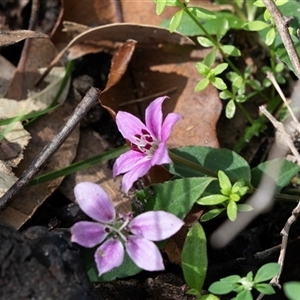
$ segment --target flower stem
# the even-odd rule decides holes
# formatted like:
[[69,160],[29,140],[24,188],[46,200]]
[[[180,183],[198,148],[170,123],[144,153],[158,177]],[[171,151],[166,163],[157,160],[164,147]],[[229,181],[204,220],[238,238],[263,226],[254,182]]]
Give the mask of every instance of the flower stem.
[[198,171],[208,176],[218,178],[218,177],[217,173],[210,170],[204,167],[199,164],[195,163],[180,156],[170,151],[169,152],[170,158],[173,159],[171,160],[180,164],[185,165]]

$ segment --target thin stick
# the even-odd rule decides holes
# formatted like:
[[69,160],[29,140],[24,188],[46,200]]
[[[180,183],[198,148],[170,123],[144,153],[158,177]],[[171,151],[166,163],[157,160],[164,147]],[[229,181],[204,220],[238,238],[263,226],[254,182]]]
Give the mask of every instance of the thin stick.
[[[282,240],[280,254],[278,260],[278,264],[281,266],[277,275],[271,279],[270,284],[279,288],[281,288],[279,281],[284,265],[284,262],[287,248],[289,231],[292,224],[295,222],[299,215],[300,211],[300,203],[299,201],[297,205],[293,210],[291,215],[285,224],[281,232],[280,233],[282,236]],[[263,298],[265,294],[260,294],[256,299],[256,300],[260,300]]]
[[287,246],[288,240],[289,231],[292,224],[295,222],[299,215],[300,211],[300,203],[299,201],[297,205],[293,210],[291,215],[285,224],[281,232],[280,233],[282,236],[282,241],[280,254],[278,260],[278,264],[280,265],[280,269],[277,275],[271,280],[270,284],[275,285],[281,288],[281,285],[279,284],[279,280],[283,269]]
[[283,16],[276,5],[273,0],[263,0],[264,3],[270,14],[274,20],[275,23],[279,34],[281,38],[289,57],[294,68],[296,74],[299,79],[300,77],[300,60],[293,43],[288,30],[288,22],[291,21],[291,18]]
[[273,73],[269,72],[267,72],[267,77],[272,83],[275,88],[283,101],[289,111],[290,114],[293,120],[297,123],[298,123],[298,121],[295,115],[287,101],[287,100],[282,91],[278,83],[277,82],[275,77]]
[[290,150],[294,156],[296,160],[299,167],[300,167],[300,157],[299,153],[294,144],[289,134],[286,132],[283,124],[275,119],[266,109],[264,106],[260,106],[259,108],[262,113],[266,116],[280,135],[281,140],[278,139],[278,142],[285,146],[287,145]]
[[3,211],[12,201],[12,197],[18,193],[21,189],[27,185],[30,181],[38,172],[41,167],[60,147],[75,128],[88,111],[92,107],[97,103],[99,92],[97,89],[92,87],[76,108],[64,126],[60,130],[50,143],[46,145],[38,156],[33,160],[31,164],[28,168],[21,176],[0,199],[0,211]]

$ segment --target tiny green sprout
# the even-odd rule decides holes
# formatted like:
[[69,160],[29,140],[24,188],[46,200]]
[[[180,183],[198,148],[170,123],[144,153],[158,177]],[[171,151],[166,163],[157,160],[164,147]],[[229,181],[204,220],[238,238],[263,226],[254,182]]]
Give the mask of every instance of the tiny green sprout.
[[235,221],[237,215],[237,211],[249,211],[253,208],[245,204],[237,204],[241,199],[247,192],[249,188],[245,184],[244,179],[240,179],[233,184],[233,186],[228,176],[221,170],[218,172],[218,176],[221,194],[214,194],[202,197],[197,202],[198,204],[205,205],[218,206],[206,213],[201,217],[201,221],[207,221],[215,217],[221,213],[226,209],[228,217],[231,221]]
[[264,265],[258,270],[256,275],[253,280],[253,273],[249,272],[245,277],[241,277],[237,275],[233,275],[223,278],[218,281],[211,284],[208,288],[209,292],[219,295],[224,295],[233,292],[237,293],[235,299],[238,300],[245,300],[243,299],[252,300],[253,298],[251,292],[254,289],[263,294],[267,295],[271,295],[275,293],[274,289],[271,285],[262,282],[267,281],[274,277],[278,273],[279,269],[279,264],[275,263],[269,263]]
[[206,64],[199,62],[196,64],[196,68],[200,74],[204,77],[203,79],[199,81],[195,88],[195,91],[198,92],[203,90],[207,87],[209,83],[212,83],[217,89],[221,90],[225,90],[227,87],[224,81],[219,77],[216,76],[220,74],[228,67],[228,63],[222,63],[213,68],[208,67]]

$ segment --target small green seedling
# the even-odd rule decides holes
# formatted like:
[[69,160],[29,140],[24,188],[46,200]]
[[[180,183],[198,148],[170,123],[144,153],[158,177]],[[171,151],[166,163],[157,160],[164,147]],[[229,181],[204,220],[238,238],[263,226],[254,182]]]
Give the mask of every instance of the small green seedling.
[[262,283],[269,280],[274,277],[278,273],[280,266],[276,263],[269,263],[264,265],[258,270],[256,275],[253,280],[253,273],[249,272],[246,277],[241,278],[240,276],[236,275],[229,276],[221,279],[221,280],[210,285],[209,292],[219,295],[224,295],[233,292],[237,293],[235,300],[252,300],[253,298],[251,291],[255,289],[259,292],[266,295],[271,295],[276,293],[273,287],[267,283]]
[[217,216],[226,209],[228,217],[231,221],[235,221],[237,215],[237,211],[248,211],[253,210],[251,206],[244,204],[236,204],[247,192],[249,188],[245,184],[244,178],[235,182],[233,185],[228,177],[221,169],[218,173],[218,176],[221,194],[214,194],[203,197],[196,202],[201,205],[219,205],[219,207],[213,209],[206,213],[202,216],[201,221],[207,221]]

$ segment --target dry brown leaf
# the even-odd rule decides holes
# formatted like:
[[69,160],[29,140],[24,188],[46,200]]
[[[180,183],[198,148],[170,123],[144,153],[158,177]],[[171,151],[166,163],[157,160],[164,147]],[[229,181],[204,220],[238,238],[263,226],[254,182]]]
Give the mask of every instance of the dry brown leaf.
[[[53,59],[48,68],[48,70],[45,74],[55,65],[59,62],[62,57],[72,48],[76,50],[76,59],[78,55],[82,56],[88,53],[84,47],[83,51],[79,51],[82,44],[87,43],[90,47],[95,46],[98,52],[108,47],[115,49],[114,43],[124,42],[129,39],[136,40],[139,44],[156,45],[163,43],[188,44],[194,44],[190,39],[178,33],[171,33],[167,30],[159,27],[134,24],[130,24],[128,23],[124,24],[115,24],[105,25],[93,28],[90,29],[78,35]],[[75,58],[70,51],[69,59],[73,59]],[[79,48],[73,48],[79,44]]]
[[0,79],[0,97],[3,97],[5,92],[9,85],[11,80],[12,80],[14,72],[15,72],[15,66],[2,56],[0,56],[0,68],[1,72]]
[[44,88],[45,84],[36,88],[35,83],[38,78],[39,78],[40,74],[38,70],[41,68],[46,67],[57,53],[55,48],[52,42],[48,39],[40,40],[36,39],[31,41],[30,47],[26,61],[25,70],[21,72],[17,69],[11,82],[5,94],[5,98],[8,98],[17,100],[26,99],[27,97],[28,90],[34,91],[35,90],[37,91]]
[[[31,141],[28,146],[28,143],[31,137],[29,133],[25,130],[20,122],[13,123],[13,125],[5,135],[5,140],[10,143],[13,143],[19,146],[20,150],[16,156],[10,157],[0,161],[0,198],[17,179],[17,178],[10,168],[19,166],[16,172],[20,172],[23,162],[19,165],[20,162],[23,158],[23,150],[27,145],[25,160],[28,164],[39,153],[40,149],[37,145],[31,146],[34,141]],[[31,93],[31,97],[25,100],[19,101],[8,99],[0,99],[0,119],[17,116],[21,114],[24,114],[43,109],[49,106],[57,92],[65,72],[64,68],[54,68],[47,78],[52,81],[46,88],[38,93]],[[28,215],[24,214],[24,209],[20,209],[22,217],[20,219],[20,212],[15,212],[10,206],[7,213],[0,214],[0,219],[11,224],[16,227],[27,220]],[[43,130],[51,128],[57,129],[57,111],[49,116],[52,116],[49,124],[45,123],[37,122],[41,127],[38,134],[42,134]],[[56,186],[57,187],[61,181],[53,181],[51,190],[45,185],[41,188],[36,188],[39,191],[40,203],[37,207],[42,203],[42,197],[47,198]],[[68,83],[60,98],[63,102],[67,95],[69,83]],[[54,129],[52,133],[46,136],[49,142],[55,132]],[[0,132],[1,132],[11,125],[0,126]],[[32,212],[37,208],[30,201]],[[75,149],[71,147],[73,153],[70,160],[75,156]],[[76,144],[76,140],[73,135],[73,143]],[[48,116],[43,116],[43,120],[48,118]],[[59,169],[60,162],[56,163],[56,164]],[[30,192],[27,196],[22,197],[30,197]],[[44,143],[41,145],[43,149]],[[62,120],[61,119],[59,124],[61,124]],[[33,127],[30,127],[30,132]],[[7,214],[9,211],[9,218]]]
[[0,47],[3,46],[7,46],[13,44],[14,44],[28,38],[43,38],[41,39],[49,38],[48,35],[42,33],[29,30],[18,30],[14,31],[4,30],[0,30]]
[[[14,197],[13,201],[7,209],[0,213],[0,220],[13,226],[16,228],[20,228],[32,215],[36,210],[57,188],[60,184],[63,178],[59,178],[49,182],[25,188],[18,195]],[[65,103],[64,105],[50,114],[44,116],[30,126],[29,130],[31,137],[31,139],[25,151],[23,160],[16,171],[16,175],[20,176],[36,156],[51,139],[56,135],[60,128],[66,121],[73,110],[75,106]],[[66,141],[50,160],[42,169],[39,174],[39,175],[47,173],[54,170],[68,166],[73,160],[76,154],[76,150],[79,139],[79,128],[76,128]]]

